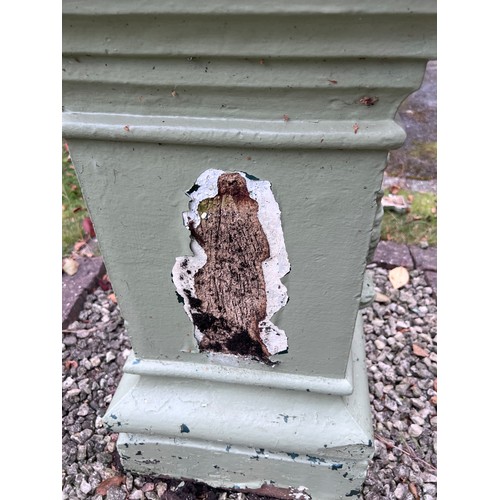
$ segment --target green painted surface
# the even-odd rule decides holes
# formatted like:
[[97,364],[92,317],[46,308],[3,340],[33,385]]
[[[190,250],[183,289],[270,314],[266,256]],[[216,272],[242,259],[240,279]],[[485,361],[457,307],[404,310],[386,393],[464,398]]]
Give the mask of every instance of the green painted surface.
[[192,325],[178,301],[170,275],[176,257],[189,254],[189,234],[182,224],[182,212],[187,209],[188,198],[185,194],[201,172],[209,168],[246,171],[271,182],[276,199],[282,210],[282,224],[292,270],[282,281],[288,289],[289,303],[272,319],[289,337],[289,353],[275,357],[282,363],[274,368],[255,363],[256,369],[342,378],[345,372],[361,290],[365,263],[376,206],[376,194],[381,183],[386,154],[382,152],[366,152],[262,150],[240,150],[98,141],[93,143],[73,140],[70,144],[71,152],[95,226],[103,254],[138,358],[192,359],[195,354],[181,354],[181,348],[192,345]]
[[118,448],[125,468],[145,474],[156,474],[192,478],[217,486],[244,488],[258,488],[265,482],[281,487],[306,487],[314,499],[335,500],[356,489],[360,489],[369,460],[373,453],[373,438],[368,407],[368,392],[364,364],[364,348],[361,315],[359,315],[354,337],[352,353],[354,392],[346,397],[299,391],[284,390],[167,377],[126,375],[104,419],[111,430],[121,432]]
[[[359,309],[367,254],[373,251],[377,203],[387,152],[403,143],[405,133],[393,120],[398,106],[420,84],[427,60],[436,57],[435,1],[388,0],[376,2],[366,0],[249,2],[172,0],[88,2],[63,1],[63,130],[90,210],[106,265],[135,350],[106,416],[106,423],[122,433],[118,446],[127,467],[143,472],[193,477],[230,488],[239,482],[256,487],[269,479],[282,486],[308,486],[315,500],[352,497],[361,486],[372,446],[370,414]],[[274,357],[281,363],[272,367],[253,361],[198,353],[191,324],[176,296],[170,274],[176,257],[190,254],[188,233],[181,219],[190,199],[185,195],[200,174],[209,168],[243,172],[270,181],[279,208],[291,272],[283,278],[290,300],[271,320],[287,333],[289,352]],[[145,460],[125,459],[127,447],[144,446]],[[348,484],[339,470],[328,465],[345,462]],[[254,460],[253,450],[264,448],[269,457]],[[220,446],[230,446],[234,453],[226,455]]]
[[207,13],[212,14],[300,14],[341,14],[345,13],[358,14],[364,13],[373,14],[404,14],[421,13],[429,15],[435,15],[436,9],[436,0],[384,0],[384,2],[375,2],[371,0],[338,0],[327,2],[323,0],[310,0],[306,3],[301,0],[276,0],[272,2],[264,2],[260,0],[250,0],[243,2],[236,2],[229,0],[212,0],[202,3],[197,0],[149,0],[145,2],[139,2],[135,0],[126,0],[102,2],[98,0],[63,0],[63,10],[65,14],[97,15],[109,14],[138,15],[174,14],[178,13],[193,14]]

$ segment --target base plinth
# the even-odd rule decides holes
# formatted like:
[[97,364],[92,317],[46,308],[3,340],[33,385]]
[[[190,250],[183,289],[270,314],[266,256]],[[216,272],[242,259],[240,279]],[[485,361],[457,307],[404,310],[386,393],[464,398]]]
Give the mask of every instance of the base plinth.
[[232,489],[259,489],[264,483],[279,488],[290,488],[290,498],[306,498],[304,491],[315,500],[332,500],[360,495],[369,460],[374,452],[368,393],[361,316],[358,315],[351,351],[353,393],[346,396],[309,391],[209,381],[186,377],[171,377],[125,373],[104,419],[111,430],[121,433],[117,445],[124,468],[142,474],[193,479],[217,487]]

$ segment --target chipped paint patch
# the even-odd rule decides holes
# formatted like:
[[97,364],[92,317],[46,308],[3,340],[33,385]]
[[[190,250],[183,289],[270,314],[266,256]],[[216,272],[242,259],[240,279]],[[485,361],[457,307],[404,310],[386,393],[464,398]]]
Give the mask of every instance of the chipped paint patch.
[[326,461],[324,458],[316,457],[308,455],[306,455],[308,461],[312,463],[310,464],[318,464],[325,463]]
[[280,279],[290,271],[281,223],[281,212],[272,192],[270,183],[243,172],[225,172],[221,170],[209,169],[200,175],[193,186],[186,194],[191,198],[188,211],[183,213],[184,226],[191,232],[191,248],[193,256],[178,257],[172,271],[172,280],[177,290],[178,298],[194,325],[194,335],[201,350],[251,356],[266,360],[269,356],[288,351],[288,342],[285,332],[271,322],[272,316],[288,302],[287,290]]
[[285,423],[289,423],[288,422],[290,418],[295,419],[298,417],[292,415],[292,416],[284,414],[279,414],[283,419]]
[[352,489],[349,493],[346,493],[345,497],[351,497],[360,495],[360,490],[355,489],[357,490]]

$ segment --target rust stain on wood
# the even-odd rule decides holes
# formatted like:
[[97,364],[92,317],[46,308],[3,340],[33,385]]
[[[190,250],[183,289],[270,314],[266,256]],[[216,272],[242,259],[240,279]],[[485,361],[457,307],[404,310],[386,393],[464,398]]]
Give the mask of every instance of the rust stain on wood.
[[195,298],[189,295],[193,322],[204,335],[200,343],[200,350],[228,353],[253,356],[267,361],[269,353],[259,334],[259,323],[266,318],[266,286],[262,264],[270,255],[269,244],[258,217],[258,203],[250,197],[244,178],[237,173],[224,173],[217,180],[218,194],[214,197],[203,200],[198,207],[200,223],[196,228],[192,222],[189,226],[192,236],[204,250],[207,256],[207,263],[194,275]]

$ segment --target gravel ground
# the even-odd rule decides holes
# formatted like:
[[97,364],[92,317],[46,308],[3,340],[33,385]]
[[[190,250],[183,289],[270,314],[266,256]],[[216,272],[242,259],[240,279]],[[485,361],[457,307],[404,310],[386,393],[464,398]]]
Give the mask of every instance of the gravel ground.
[[[410,271],[410,282],[399,290],[393,289],[388,279],[388,270],[373,267],[374,279],[379,295],[372,307],[364,308],[367,364],[375,438],[375,454],[369,468],[363,491],[363,499],[431,500],[436,498],[436,407],[437,403],[436,368],[436,301],[420,270]],[[99,288],[88,296],[78,320],[63,331],[62,378],[63,394],[62,437],[62,483],[63,499],[152,500],[229,500],[254,500],[267,498],[252,494],[232,493],[199,484],[174,480],[159,480],[122,471],[115,448],[117,434],[109,433],[103,425],[102,418],[121,377],[121,370],[131,347],[118,307],[109,296],[112,291]]]

